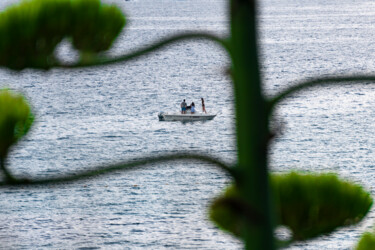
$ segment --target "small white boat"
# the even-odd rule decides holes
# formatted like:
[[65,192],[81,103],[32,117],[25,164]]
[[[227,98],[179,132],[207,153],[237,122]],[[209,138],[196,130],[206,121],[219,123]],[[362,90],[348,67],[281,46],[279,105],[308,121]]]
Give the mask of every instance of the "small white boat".
[[159,121],[181,121],[186,122],[195,121],[199,121],[212,120],[217,115],[215,114],[195,113],[193,114],[189,113],[189,112],[185,114],[177,113],[173,113],[169,114],[169,113],[160,112],[158,115]]

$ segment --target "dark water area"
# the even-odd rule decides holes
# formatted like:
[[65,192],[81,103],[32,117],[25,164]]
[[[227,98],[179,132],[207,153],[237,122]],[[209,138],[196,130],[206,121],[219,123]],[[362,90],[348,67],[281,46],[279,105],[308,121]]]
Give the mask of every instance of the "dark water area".
[[[55,69],[48,72],[27,70],[17,73],[5,70],[0,70],[0,86],[12,88],[26,94],[36,114],[36,121],[29,135],[10,153],[9,166],[16,175],[36,177],[54,176],[101,165],[172,152],[197,152],[206,153],[233,164],[236,158],[232,85],[226,73],[229,61],[224,51],[215,44],[202,40],[174,44],[153,54],[127,63],[95,68],[68,70]],[[87,249],[241,249],[241,242],[217,229],[207,218],[207,209],[211,201],[230,181],[223,173],[205,163],[193,162],[154,164],[143,169],[124,173],[120,171],[110,175],[86,180],[77,183],[35,188],[7,188],[0,191],[0,249]],[[260,3],[259,18],[261,68],[265,94],[270,96],[302,79],[339,73],[372,73],[374,68],[373,52],[374,30],[374,4],[369,1],[314,1],[304,2],[267,0]],[[361,184],[373,194],[375,181],[374,144],[375,85],[363,84],[352,86],[320,88],[298,94],[282,103],[276,113],[274,126],[280,126],[280,133],[274,141],[270,154],[272,172],[284,172],[295,170],[321,172],[335,172],[345,178]],[[206,30],[222,36],[227,33],[227,2],[222,0],[131,0],[127,1],[112,1],[121,7],[128,16],[128,26],[120,36],[109,54],[126,53],[139,46],[146,45],[169,35],[188,30]],[[372,211],[359,226],[341,229],[334,233],[311,242],[295,244],[292,249],[351,249],[364,230],[369,229],[375,221]],[[213,121],[192,123],[159,122],[157,116],[158,111],[177,112],[182,99],[196,103],[200,111],[200,97],[204,97],[207,111],[219,113]],[[76,57],[67,40],[58,49],[58,55],[67,60]],[[1,8],[16,1],[2,1]]]

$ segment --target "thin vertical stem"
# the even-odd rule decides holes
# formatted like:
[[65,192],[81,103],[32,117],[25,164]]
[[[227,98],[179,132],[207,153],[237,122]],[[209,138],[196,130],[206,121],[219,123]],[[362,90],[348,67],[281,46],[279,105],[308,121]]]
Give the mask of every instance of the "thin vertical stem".
[[267,105],[262,93],[261,83],[258,60],[256,22],[256,5],[255,0],[231,0],[231,42],[232,71],[233,75],[236,111],[236,124],[238,159],[238,167],[242,177],[237,184],[240,192],[246,201],[262,215],[263,220],[261,225],[248,225],[244,236],[246,249],[274,249],[273,234],[271,215],[267,163],[268,138],[269,138]]

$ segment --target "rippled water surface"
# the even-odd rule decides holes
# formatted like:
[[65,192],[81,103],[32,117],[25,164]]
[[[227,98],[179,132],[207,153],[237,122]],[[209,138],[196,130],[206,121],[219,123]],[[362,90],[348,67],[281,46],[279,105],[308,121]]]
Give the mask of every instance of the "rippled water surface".
[[[27,138],[12,151],[9,161],[10,168],[17,175],[36,177],[53,176],[100,165],[169,152],[193,151],[207,153],[230,163],[235,161],[233,94],[230,81],[226,74],[229,61],[224,51],[211,42],[198,40],[171,45],[167,49],[127,63],[97,68],[42,72],[29,70],[18,73],[2,70],[0,74],[1,85],[22,91],[31,102],[36,114],[36,123]],[[211,199],[220,193],[229,180],[224,174],[204,163],[194,162],[152,164],[144,169],[125,173],[120,172],[71,184],[36,188],[9,188],[0,190],[0,248],[7,249],[79,248],[102,249],[240,249],[242,245],[237,240],[215,228],[207,219],[207,208]],[[260,51],[262,73],[266,95],[272,95],[302,79],[319,75],[373,72],[375,5],[370,1],[286,1],[267,0],[261,2],[259,11]],[[299,94],[281,104],[275,116],[275,126],[281,128],[270,153],[272,170],[278,172],[294,170],[313,171],[333,171],[364,186],[374,194],[375,181],[374,148],[375,140],[372,136],[375,130],[375,85],[364,84],[353,86],[319,88]],[[111,54],[125,53],[166,36],[187,30],[206,30],[219,35],[227,34],[226,0],[118,0],[112,1],[120,6],[129,17],[129,24],[115,44]],[[295,244],[292,249],[350,249],[362,232],[372,226],[374,215],[373,211],[359,226],[346,228],[312,242]],[[188,123],[159,122],[156,115],[160,111],[177,111],[179,103],[185,98],[188,103],[195,101],[200,110],[200,96],[205,98],[207,111],[220,113],[210,122]],[[66,40],[57,53],[68,61],[76,55]],[[1,8],[15,2],[7,0],[0,3]]]

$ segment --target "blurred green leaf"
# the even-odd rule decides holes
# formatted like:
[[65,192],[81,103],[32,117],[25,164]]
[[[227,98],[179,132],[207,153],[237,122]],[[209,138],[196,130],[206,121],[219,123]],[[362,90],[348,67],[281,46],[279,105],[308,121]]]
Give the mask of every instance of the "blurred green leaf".
[[371,250],[375,249],[375,234],[373,233],[367,232],[363,234],[356,248],[358,250]]
[[22,95],[12,93],[8,90],[2,89],[4,90],[0,90],[0,158],[5,158],[8,151],[10,147],[25,135],[29,130],[33,122],[34,118],[29,105],[25,99]]
[[100,52],[109,49],[114,39],[118,35],[125,23],[125,20],[122,13],[117,7],[113,6],[101,5],[99,0],[92,0],[90,1],[76,1],[72,3],[73,8],[74,20],[75,20],[72,31],[73,45],[79,50],[85,52]]
[[212,203],[209,216],[212,221],[223,230],[227,231],[233,234],[239,238],[244,228],[244,221],[242,217],[238,212],[231,208],[223,201],[228,198],[232,198],[239,199],[240,197],[236,187],[233,185],[227,187],[223,195],[218,198]]
[[[275,174],[271,176],[271,182],[275,199],[276,212],[278,220],[278,224],[286,226],[292,231],[293,236],[293,240],[306,240],[323,234],[330,233],[338,227],[356,223],[362,219],[368,212],[372,204],[372,199],[369,194],[362,189],[359,185],[340,180],[334,174],[300,174],[294,172],[287,174],[277,175]],[[240,237],[243,223],[243,215],[223,204],[220,200],[230,197],[239,199],[241,198],[235,187],[231,186],[225,191],[224,195],[216,200],[211,207],[210,216],[213,221],[220,227],[236,235]]]
[[120,9],[112,5],[103,4],[98,0],[34,0],[30,1],[24,1],[19,4],[6,8],[0,15],[0,54],[2,55],[0,59],[0,66],[18,70],[23,69],[27,67],[47,69],[51,67],[57,62],[54,53],[56,46],[65,38],[71,38],[75,48],[82,52],[98,53],[109,49],[115,39],[121,31],[125,23],[125,18]]
[[340,180],[333,174],[322,174],[318,175],[312,174],[300,174],[293,172],[292,173],[283,175],[273,175],[271,181],[273,188],[276,201],[276,208],[280,224],[289,227],[293,233],[293,239],[298,240],[304,240],[315,237],[321,234],[330,233],[338,227],[356,223],[362,219],[368,212],[372,204],[372,199],[369,193],[365,192],[361,186]]

